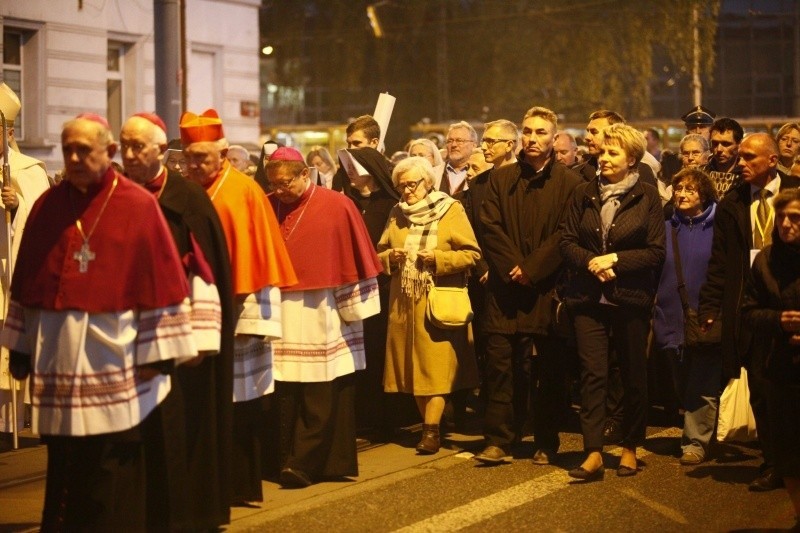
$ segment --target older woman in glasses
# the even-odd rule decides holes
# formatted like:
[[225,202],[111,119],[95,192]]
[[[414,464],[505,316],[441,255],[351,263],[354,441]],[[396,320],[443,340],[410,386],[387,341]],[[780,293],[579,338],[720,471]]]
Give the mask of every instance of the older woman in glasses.
[[697,310],[700,289],[705,280],[712,245],[716,204],[716,191],[710,177],[696,166],[682,169],[672,180],[674,212],[671,218],[665,222],[666,236],[666,255],[657,293],[653,329],[654,342],[657,353],[656,361],[668,362],[676,397],[685,410],[680,464],[688,466],[700,464],[706,459],[717,416],[718,400],[722,378],[722,359],[721,346],[717,343],[699,347],[686,345],[684,336],[685,326],[685,314],[679,286],[683,285],[688,307]]
[[386,392],[412,393],[423,421],[423,436],[416,449],[419,454],[432,454],[438,452],[441,444],[439,430],[446,395],[456,390],[475,387],[478,382],[477,365],[468,338],[468,326],[454,329],[439,329],[426,318],[427,296],[430,285],[464,287],[468,272],[480,258],[481,253],[463,207],[448,195],[434,190],[434,172],[428,160],[420,157],[410,157],[397,164],[391,178],[402,199],[392,211],[376,250],[386,272],[391,275],[388,331],[384,385]]

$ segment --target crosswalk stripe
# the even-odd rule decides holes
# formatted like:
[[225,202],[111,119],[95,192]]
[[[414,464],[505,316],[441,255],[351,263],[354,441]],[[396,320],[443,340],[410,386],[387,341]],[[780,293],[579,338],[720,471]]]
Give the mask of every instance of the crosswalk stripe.
[[[481,522],[519,506],[569,487],[571,479],[564,469],[555,471],[509,488],[430,517],[397,530],[398,533],[426,533],[455,531]],[[682,524],[686,523],[682,515],[664,506],[657,508],[650,504],[661,505],[651,501],[649,506],[660,513]],[[659,438],[680,436],[681,429],[670,428],[650,436],[650,438]],[[637,451],[637,458],[644,458],[652,453],[640,447]],[[646,504],[640,496],[636,498]],[[616,451],[619,455],[619,448],[611,452]]]

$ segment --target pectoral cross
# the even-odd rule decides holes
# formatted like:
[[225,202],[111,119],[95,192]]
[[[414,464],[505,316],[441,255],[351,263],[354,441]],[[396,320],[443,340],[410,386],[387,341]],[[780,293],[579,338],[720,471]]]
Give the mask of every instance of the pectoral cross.
[[73,255],[73,259],[79,262],[79,273],[86,273],[88,270],[88,264],[90,260],[95,260],[96,254],[90,250],[88,242],[84,241],[79,251],[75,252]]

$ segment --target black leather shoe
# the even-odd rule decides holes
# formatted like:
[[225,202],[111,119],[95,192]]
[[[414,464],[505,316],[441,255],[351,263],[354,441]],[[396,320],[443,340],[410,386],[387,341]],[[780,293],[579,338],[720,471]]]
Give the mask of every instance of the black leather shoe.
[[628,477],[633,476],[637,474],[639,469],[638,468],[632,468],[624,465],[620,465],[617,469],[616,473],[618,477]]
[[783,479],[777,475],[773,469],[769,469],[764,473],[749,484],[748,489],[749,491],[758,492],[765,492],[778,489],[784,487]]
[[581,466],[572,469],[568,471],[568,475],[573,478],[585,481],[603,480],[604,476],[605,469],[603,465],[602,465],[593,471],[589,471],[585,469]]
[[506,463],[510,458],[506,452],[501,448],[497,446],[493,446],[489,445],[485,449],[473,458],[476,460],[485,464],[494,465]]
[[537,449],[532,458],[532,463],[536,465],[549,465],[553,463],[555,459],[557,454],[554,450],[546,449]]
[[621,428],[618,422],[612,419],[608,419],[604,425],[603,436],[604,444],[611,445],[615,444],[619,444],[622,440],[622,433]]
[[285,488],[305,488],[313,484],[313,483],[309,476],[304,472],[300,470],[286,467],[281,470],[279,478],[280,485]]

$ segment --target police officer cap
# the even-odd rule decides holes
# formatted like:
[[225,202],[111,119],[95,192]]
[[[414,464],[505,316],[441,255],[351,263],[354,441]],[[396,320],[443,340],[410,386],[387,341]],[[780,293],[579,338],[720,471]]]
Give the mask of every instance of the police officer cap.
[[706,125],[710,126],[713,124],[716,114],[709,109],[701,105],[698,105],[681,117],[686,126],[691,126]]

